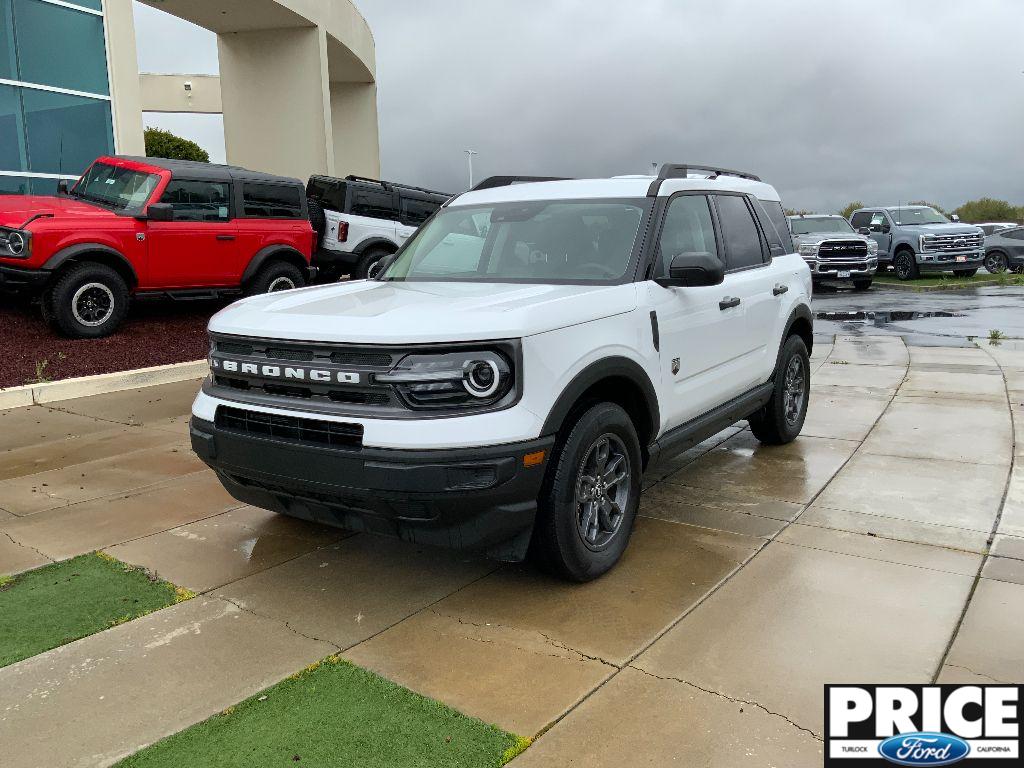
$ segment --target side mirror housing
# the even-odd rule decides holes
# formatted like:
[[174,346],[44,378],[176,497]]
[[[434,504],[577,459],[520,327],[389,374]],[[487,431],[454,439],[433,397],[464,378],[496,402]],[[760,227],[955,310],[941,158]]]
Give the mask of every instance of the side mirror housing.
[[166,222],[173,221],[174,217],[174,209],[172,205],[168,203],[153,203],[148,206],[145,216],[149,221]]
[[714,255],[708,252],[684,252],[673,257],[669,267],[669,273],[667,277],[656,278],[655,282],[665,288],[678,287],[687,287],[710,286],[721,284],[724,280],[725,272],[723,263]]
[[950,218],[952,222],[960,222],[960,217],[956,214],[952,214]]
[[857,231],[861,234],[867,236],[871,235],[871,228],[869,227],[860,227]]
[[884,234],[888,234],[891,230],[891,226],[887,223],[886,223],[881,226],[880,232]]
[[69,193],[69,187],[68,180],[64,179],[60,179],[57,184],[57,192],[58,196],[67,196]]

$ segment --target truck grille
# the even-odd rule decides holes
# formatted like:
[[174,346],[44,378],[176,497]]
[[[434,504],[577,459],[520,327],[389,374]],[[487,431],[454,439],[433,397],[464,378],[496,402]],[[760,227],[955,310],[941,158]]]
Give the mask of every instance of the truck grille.
[[363,425],[344,423],[264,413],[243,409],[222,406],[217,409],[215,420],[216,426],[221,429],[258,436],[270,437],[291,442],[336,448],[361,448],[363,439]]
[[985,237],[981,234],[956,234],[944,235],[925,235],[923,239],[924,248],[928,251],[950,251],[981,248]]
[[867,242],[859,240],[829,240],[821,243],[818,252],[818,258],[823,261],[840,260],[847,261],[867,258]]

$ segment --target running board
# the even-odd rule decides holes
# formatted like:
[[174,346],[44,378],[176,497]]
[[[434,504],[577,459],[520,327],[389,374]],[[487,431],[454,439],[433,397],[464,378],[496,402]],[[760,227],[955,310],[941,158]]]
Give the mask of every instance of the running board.
[[739,421],[747,418],[765,405],[771,398],[775,382],[769,381],[706,413],[669,431],[653,442],[648,448],[649,459],[648,466],[652,465],[661,457],[671,457],[683,452]]

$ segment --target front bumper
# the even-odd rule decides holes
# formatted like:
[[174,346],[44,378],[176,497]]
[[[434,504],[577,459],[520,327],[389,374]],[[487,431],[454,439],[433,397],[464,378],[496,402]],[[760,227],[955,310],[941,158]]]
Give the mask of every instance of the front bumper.
[[52,273],[48,270],[30,269],[0,264],[0,293],[35,293],[41,291],[51,278]]
[[[916,256],[919,272],[941,272],[955,270],[963,270],[976,269],[983,266],[985,254],[984,250],[973,250],[961,252],[922,252]],[[957,261],[962,257],[964,261]]]
[[[482,553],[499,560],[517,561],[525,557],[536,514],[537,503],[555,437],[490,447],[418,450],[328,447],[238,431],[193,416],[190,427],[193,451],[215,471],[228,493],[243,502],[298,518],[355,531],[394,536],[410,542]],[[534,466],[525,467],[524,456],[544,451],[544,461]]]
[[878,260],[875,256],[870,258],[847,261],[820,261],[816,259],[805,259],[811,271],[813,279],[817,281],[858,280],[872,278],[878,269]]

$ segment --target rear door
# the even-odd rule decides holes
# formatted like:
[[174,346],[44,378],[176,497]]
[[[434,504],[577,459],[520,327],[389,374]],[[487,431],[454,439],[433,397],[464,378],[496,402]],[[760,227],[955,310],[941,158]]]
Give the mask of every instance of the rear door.
[[347,246],[340,250],[353,251],[368,241],[382,239],[396,244],[400,242],[398,236],[398,196],[393,190],[377,185],[350,183],[349,188],[349,230]]
[[1024,228],[1017,228],[1009,230],[1004,230],[998,233],[1004,244],[1011,262],[1011,266],[1015,266],[1019,267],[1024,261]]
[[425,200],[401,196],[400,201],[400,218],[396,232],[400,244],[405,242],[416,230],[420,226],[438,209],[438,205]]
[[167,222],[147,221],[146,236],[149,247],[149,283],[152,288],[185,288],[229,285],[238,280],[233,277],[238,260],[237,224],[232,214],[230,182],[180,178],[175,178],[170,181],[159,202],[170,204],[174,210],[174,220]]

